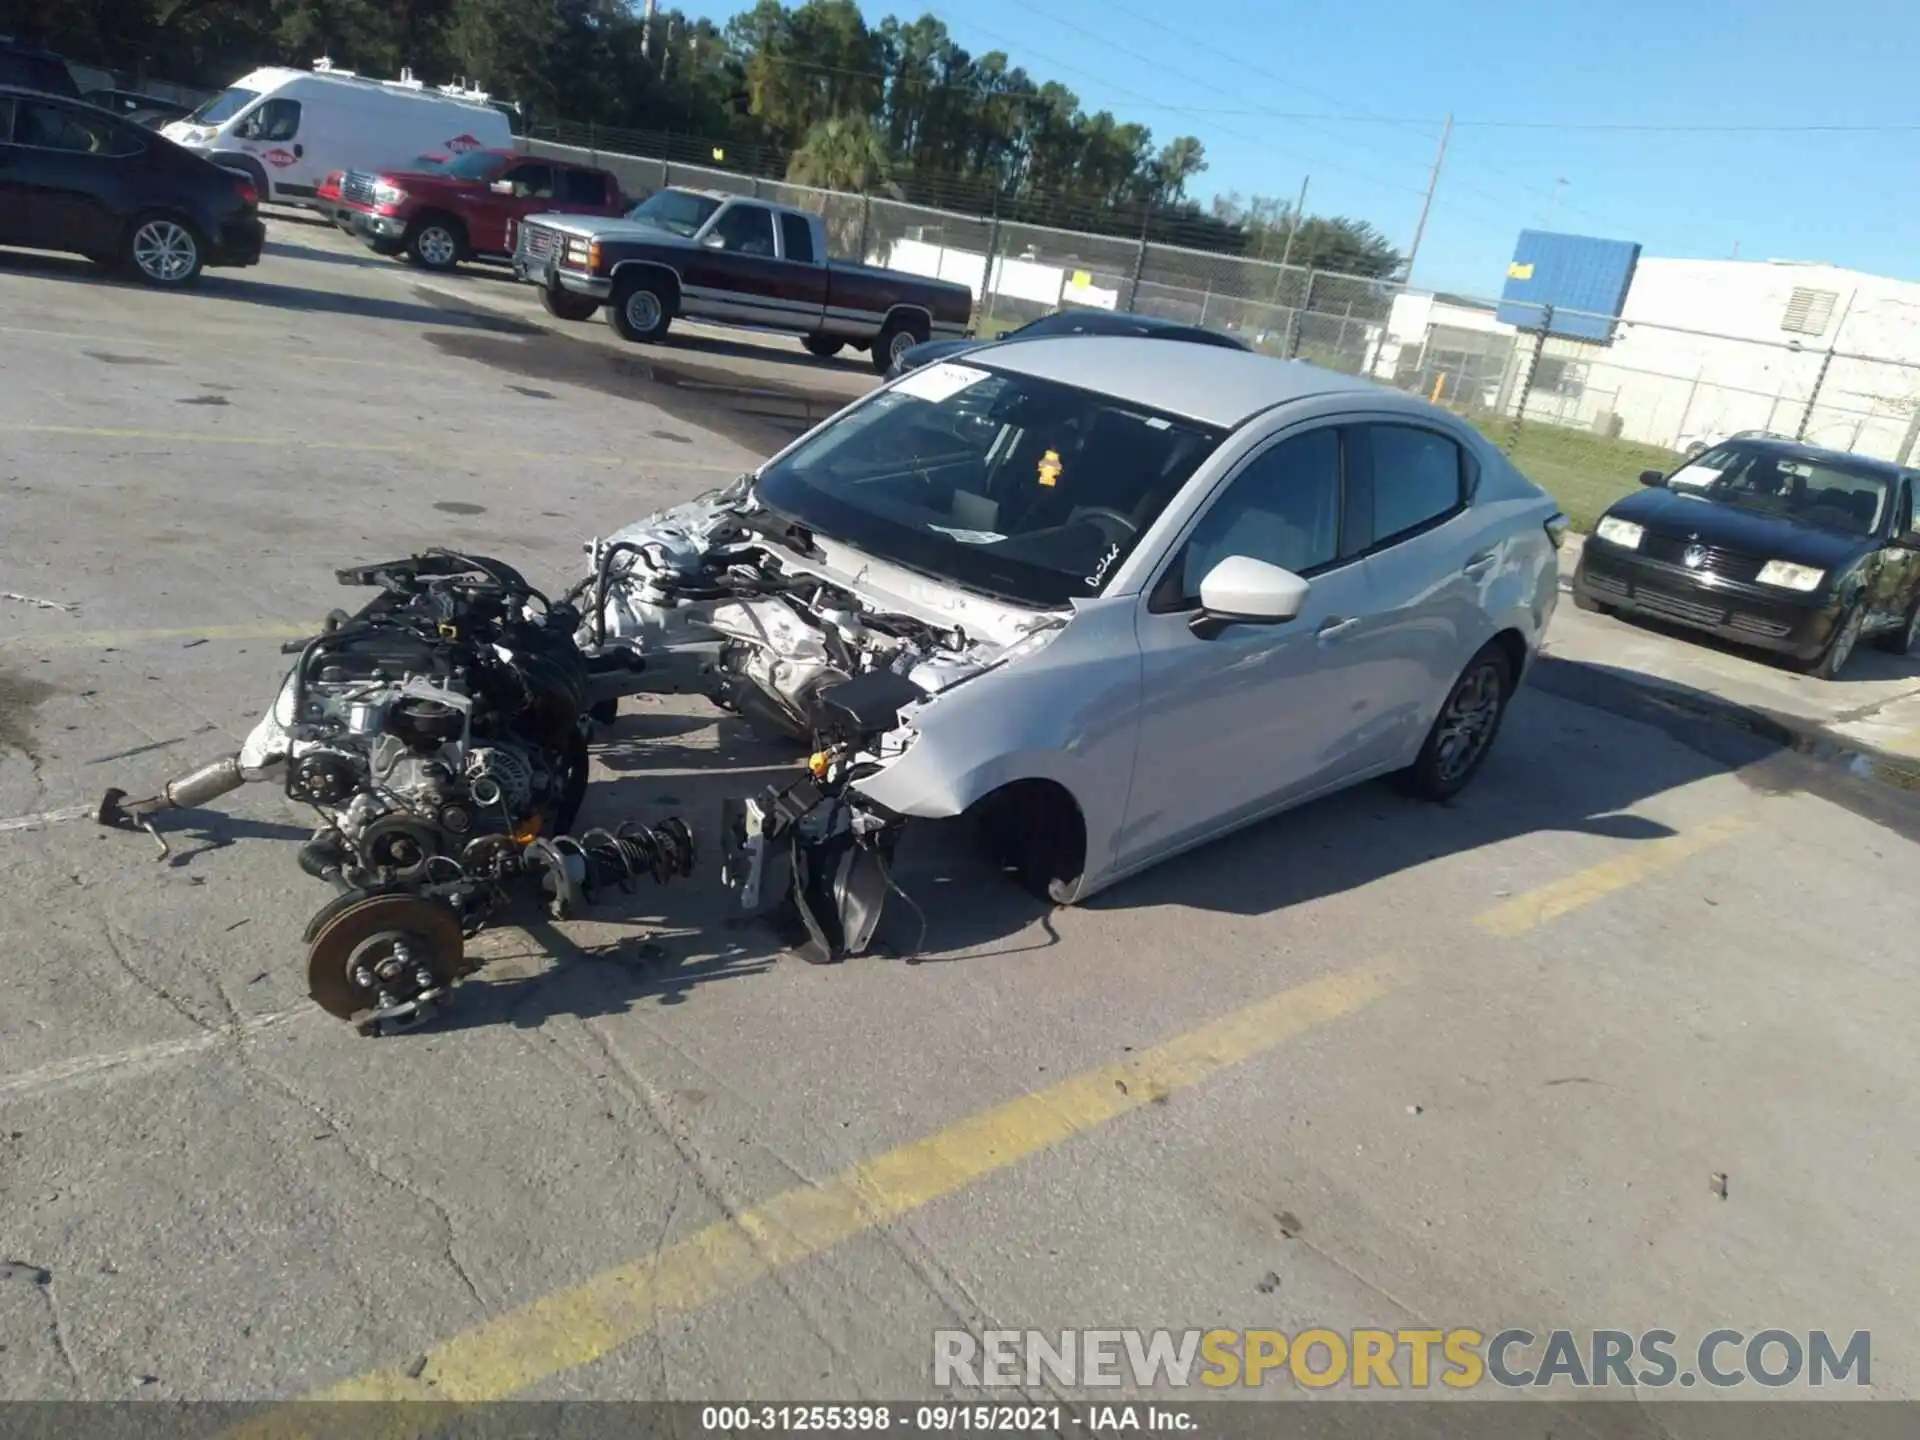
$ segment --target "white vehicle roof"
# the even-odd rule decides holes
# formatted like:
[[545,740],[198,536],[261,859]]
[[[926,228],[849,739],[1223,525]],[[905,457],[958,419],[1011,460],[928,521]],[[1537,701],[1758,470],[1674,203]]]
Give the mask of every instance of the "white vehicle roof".
[[1409,397],[1376,384],[1300,362],[1230,348],[1154,338],[1110,336],[1062,336],[995,345],[953,356],[953,363],[1014,372],[1069,385],[1222,428],[1232,428],[1258,412],[1296,400],[1361,391],[1390,409]]
[[405,74],[401,80],[384,80],[339,70],[303,70],[284,67],[262,67],[232,82],[231,88],[241,88],[267,95],[300,81],[302,90],[311,87],[339,88],[344,92],[371,92],[389,96],[407,98],[489,114],[501,114],[499,107],[490,103],[484,92],[450,87],[436,87],[415,82]]

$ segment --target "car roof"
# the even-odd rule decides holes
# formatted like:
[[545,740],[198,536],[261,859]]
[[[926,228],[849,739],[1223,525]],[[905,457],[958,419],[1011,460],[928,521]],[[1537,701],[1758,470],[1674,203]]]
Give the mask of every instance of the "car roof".
[[1756,435],[1749,436],[1735,435],[1720,443],[1727,445],[1737,445],[1781,458],[1805,461],[1811,463],[1821,462],[1841,464],[1894,479],[1912,473],[1894,462],[1854,453],[1782,438]]
[[111,118],[120,118],[79,96],[55,91],[36,90],[30,87],[0,83],[0,97],[15,98],[28,98],[53,101],[85,110],[91,110]]
[[1079,335],[1041,338],[966,353],[957,363],[1028,375],[1103,394],[1210,425],[1231,428],[1274,406],[1318,396],[1365,393],[1387,402],[1405,399],[1399,392],[1299,361],[1282,360],[1251,351],[1209,345],[1170,346],[1160,337]]

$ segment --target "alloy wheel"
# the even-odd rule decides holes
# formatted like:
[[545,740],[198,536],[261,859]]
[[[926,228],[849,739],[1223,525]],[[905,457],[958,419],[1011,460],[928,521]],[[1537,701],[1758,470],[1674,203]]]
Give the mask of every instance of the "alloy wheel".
[[458,251],[453,235],[443,226],[428,226],[421,233],[418,240],[419,255],[432,268],[445,268],[456,262]]
[[889,359],[892,365],[898,366],[902,363],[905,353],[918,342],[910,331],[900,331],[894,335],[889,348]]
[[161,284],[175,284],[189,278],[198,266],[197,244],[191,232],[175,221],[155,218],[140,226],[133,237],[132,253],[136,266],[148,278]]
[[1441,716],[1435,753],[1435,767],[1441,780],[1451,782],[1466,772],[1484,751],[1494,732],[1504,699],[1504,689],[1498,667],[1490,662],[1476,666],[1457,686]]

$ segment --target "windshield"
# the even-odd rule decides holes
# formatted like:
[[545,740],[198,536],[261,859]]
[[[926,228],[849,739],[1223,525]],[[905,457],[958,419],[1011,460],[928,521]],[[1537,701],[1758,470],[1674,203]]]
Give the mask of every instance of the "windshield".
[[1856,537],[1870,537],[1878,532],[1890,491],[1889,479],[1866,465],[1849,465],[1837,459],[1802,459],[1765,448],[1729,442],[1709,450],[1668,478],[1668,488],[1677,494]]
[[449,161],[442,162],[433,168],[445,174],[461,180],[476,181],[488,181],[513,158],[486,151],[470,151]]
[[629,211],[626,218],[650,223],[677,234],[690,237],[720,208],[721,202],[713,197],[682,190],[666,189],[655,193]]
[[1026,606],[1054,607],[1099,593],[1143,533],[1225,437],[1223,431],[1163,415],[1115,398],[1027,376],[946,362],[918,370],[763,470],[756,491],[762,503],[800,525],[961,588]]
[[187,117],[190,122],[209,125],[219,125],[232,118],[258,97],[259,92],[239,87],[231,87],[206,102]]

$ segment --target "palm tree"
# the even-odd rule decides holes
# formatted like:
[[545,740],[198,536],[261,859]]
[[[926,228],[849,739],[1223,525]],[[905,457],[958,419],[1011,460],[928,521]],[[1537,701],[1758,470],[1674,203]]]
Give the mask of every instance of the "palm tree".
[[840,191],[867,192],[888,183],[892,165],[886,141],[866,115],[855,114],[835,117],[816,123],[808,132],[800,148],[791,157],[786,177],[789,182]]

